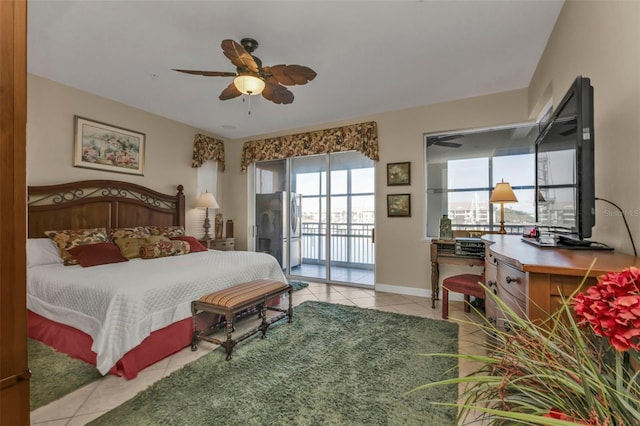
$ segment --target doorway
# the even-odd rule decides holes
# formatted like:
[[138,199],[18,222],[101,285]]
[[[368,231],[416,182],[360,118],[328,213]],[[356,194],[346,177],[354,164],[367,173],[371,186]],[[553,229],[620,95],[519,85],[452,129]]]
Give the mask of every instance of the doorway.
[[361,286],[374,286],[375,280],[373,233],[375,212],[374,162],[360,153],[350,152],[325,154],[256,163],[254,187],[255,215],[255,250],[272,254],[279,262],[287,276],[302,279],[311,279],[331,283],[340,283]]

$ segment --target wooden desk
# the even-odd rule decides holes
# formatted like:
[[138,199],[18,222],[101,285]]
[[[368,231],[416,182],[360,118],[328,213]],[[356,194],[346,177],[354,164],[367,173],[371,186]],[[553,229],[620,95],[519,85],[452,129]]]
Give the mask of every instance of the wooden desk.
[[[594,285],[598,276],[610,272],[618,272],[630,266],[640,266],[640,258],[625,254],[608,251],[586,250],[575,250],[555,248],[540,248],[522,241],[519,235],[483,235],[482,240],[488,245],[485,268],[487,284],[508,305],[533,320],[545,320],[560,308],[563,297],[567,297],[580,286],[584,277],[588,276],[585,286]],[[495,308],[486,304],[487,316],[495,315],[500,326],[500,312],[492,313]],[[589,270],[594,261],[593,268]]]
[[443,264],[475,266],[485,266],[484,254],[477,256],[459,256],[455,254],[455,240],[438,240],[434,239],[431,243],[430,257],[431,263],[431,277],[432,299],[432,308],[435,309],[435,303],[439,298],[439,265]]

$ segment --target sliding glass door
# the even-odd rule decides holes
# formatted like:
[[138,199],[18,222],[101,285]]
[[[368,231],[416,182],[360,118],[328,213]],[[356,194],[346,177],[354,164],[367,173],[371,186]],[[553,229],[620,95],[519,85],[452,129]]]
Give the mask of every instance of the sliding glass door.
[[330,173],[329,224],[330,246],[329,276],[332,281],[369,285],[374,285],[374,247],[372,239],[374,224],[374,172],[373,161],[357,152],[329,154]]
[[[346,152],[293,158],[289,159],[257,163],[255,170],[256,229],[256,250],[269,252],[277,258],[287,275],[324,281],[368,285],[374,285],[374,248],[372,240],[374,221],[374,162],[356,152]],[[272,222],[282,223],[281,229],[275,229]]]

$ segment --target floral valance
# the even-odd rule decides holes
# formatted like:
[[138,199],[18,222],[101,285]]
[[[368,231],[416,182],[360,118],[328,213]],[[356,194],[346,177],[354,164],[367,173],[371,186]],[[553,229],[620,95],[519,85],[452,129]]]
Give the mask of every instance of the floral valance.
[[379,160],[377,122],[367,122],[352,125],[316,131],[259,140],[248,141],[244,143],[241,162],[241,170],[245,173],[252,162],[336,152],[356,150],[373,160]]
[[194,168],[200,167],[208,160],[217,161],[224,172],[225,168],[225,159],[224,144],[221,140],[201,134],[196,134],[194,141],[192,164]]

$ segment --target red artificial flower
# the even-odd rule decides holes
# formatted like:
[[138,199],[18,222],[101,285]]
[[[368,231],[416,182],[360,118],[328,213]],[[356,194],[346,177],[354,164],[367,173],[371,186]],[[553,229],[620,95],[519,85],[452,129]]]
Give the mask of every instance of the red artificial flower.
[[573,300],[574,310],[578,319],[579,325],[584,326],[590,325],[596,334],[607,338],[612,346],[619,351],[627,351],[631,348],[640,351],[640,269],[632,266],[617,273],[609,273],[599,277],[596,285],[589,288],[584,292],[577,294]]
[[543,415],[543,417],[557,419],[569,421],[570,421],[574,420],[569,417],[569,416],[558,409],[556,408],[552,408],[549,412]]

